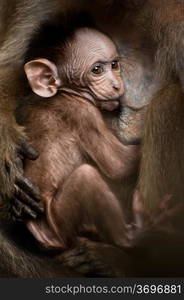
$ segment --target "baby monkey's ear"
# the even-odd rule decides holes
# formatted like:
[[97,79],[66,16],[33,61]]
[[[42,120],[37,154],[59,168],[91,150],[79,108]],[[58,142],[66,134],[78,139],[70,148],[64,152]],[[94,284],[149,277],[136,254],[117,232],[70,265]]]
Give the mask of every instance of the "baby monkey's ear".
[[42,97],[50,97],[54,96],[57,92],[59,86],[60,87],[61,85],[61,81],[59,77],[58,72],[56,65],[52,62],[46,59],[41,58],[41,59],[32,60],[24,65],[24,69],[30,85],[33,91],[33,92]]

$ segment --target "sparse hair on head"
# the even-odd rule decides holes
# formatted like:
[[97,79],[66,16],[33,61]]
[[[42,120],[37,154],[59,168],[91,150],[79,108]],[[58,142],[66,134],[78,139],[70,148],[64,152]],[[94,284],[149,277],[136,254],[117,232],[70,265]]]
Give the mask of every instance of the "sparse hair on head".
[[65,49],[65,46],[68,41],[71,40],[74,34],[75,30],[84,27],[95,28],[95,24],[91,16],[87,12],[83,11],[77,13],[72,11],[62,15],[57,15],[52,22],[48,21],[44,22],[36,31],[31,39],[24,59],[24,63],[37,58],[43,57],[47,59],[51,60],[55,63],[57,63],[57,59],[58,53],[57,49],[59,47],[61,51]]

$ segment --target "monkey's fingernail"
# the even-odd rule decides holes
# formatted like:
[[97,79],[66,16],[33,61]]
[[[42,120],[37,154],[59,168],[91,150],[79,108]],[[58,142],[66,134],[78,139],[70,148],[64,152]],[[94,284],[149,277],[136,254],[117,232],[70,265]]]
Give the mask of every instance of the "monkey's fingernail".
[[26,214],[27,214],[34,219],[38,218],[37,217],[37,214],[34,212],[28,207],[24,207],[23,209]]
[[39,207],[39,209],[40,213],[44,213],[45,210],[43,205]]
[[38,218],[36,217],[38,216],[34,213],[30,213],[31,217],[34,219]]

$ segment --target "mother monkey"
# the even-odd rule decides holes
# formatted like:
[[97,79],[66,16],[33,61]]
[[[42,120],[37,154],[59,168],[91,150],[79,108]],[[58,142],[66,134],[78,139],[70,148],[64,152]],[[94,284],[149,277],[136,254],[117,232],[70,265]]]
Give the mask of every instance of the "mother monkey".
[[[10,0],[1,2],[1,21],[3,25],[5,20],[10,20],[9,24],[1,26],[0,65],[2,70],[0,74],[1,111],[2,115],[0,130],[2,130],[1,153],[1,183],[3,195],[8,196],[14,191],[13,184],[17,177],[16,158],[16,147],[9,147],[16,144],[23,139],[22,132],[14,122],[13,113],[17,103],[16,101],[23,93],[20,82],[22,74],[18,71],[23,68],[23,58],[31,36],[36,28],[46,19],[52,19],[58,11],[62,13],[70,9],[84,9],[90,13],[95,20],[98,28],[103,31],[108,33],[118,44],[122,54],[123,68],[123,75],[126,88],[126,92],[122,100],[122,110],[120,116],[114,116],[114,125],[122,141],[127,144],[139,143],[142,133],[144,114],[148,105],[155,94],[159,89],[166,85],[166,81],[174,81],[179,79],[180,83],[167,89],[153,102],[157,108],[156,112],[151,106],[149,114],[151,124],[146,126],[141,167],[139,190],[146,204],[153,210],[160,199],[167,194],[173,195],[178,202],[183,195],[183,178],[182,155],[183,143],[181,129],[183,124],[182,111],[182,93],[178,85],[182,86],[183,78],[182,74],[183,52],[182,46],[184,6],[183,1],[166,0],[157,0],[103,1],[95,0],[93,7],[84,0],[77,1],[53,0],[52,2],[43,0],[39,2],[39,7],[33,0],[21,1],[14,1],[13,6]],[[102,266],[107,262],[103,262],[104,250],[114,259],[111,265],[112,272],[111,276],[124,274],[126,267],[124,262],[117,266],[114,258],[117,254],[124,261],[125,252],[109,247],[88,246],[86,251],[94,250],[102,259]],[[30,274],[29,269],[18,269],[19,263],[11,265],[9,276],[13,275],[31,277],[43,275],[42,259],[35,267],[35,274]],[[127,192],[124,196],[128,207],[132,196],[132,192],[138,182],[136,177],[127,183]],[[11,237],[9,242],[6,234],[0,238],[4,241],[0,249],[2,253],[11,248]],[[5,258],[3,254],[0,263],[1,269],[6,271],[11,263],[12,257],[4,263]],[[169,154],[162,156],[163,148],[172,149],[172,161]],[[23,255],[25,261],[24,266],[30,264],[29,253]],[[172,108],[167,114],[166,118],[156,117],[162,113],[168,111],[167,107]],[[17,245],[12,249],[16,254],[21,252]],[[161,149],[155,153],[155,147],[157,143]],[[63,260],[73,253],[69,252],[63,256]],[[55,276],[54,270],[50,268],[51,275]],[[9,89],[14,83],[17,88]],[[175,147],[177,143],[181,145],[178,149]],[[115,251],[115,255],[110,255],[111,251]],[[165,123],[169,129],[165,130]],[[68,264],[72,264],[71,257]],[[172,180],[174,175],[177,180]],[[2,122],[6,119],[6,125]],[[159,134],[161,127],[163,131]],[[8,178],[8,185],[5,183]],[[132,269],[129,275],[133,274]],[[73,261],[77,261],[76,256]],[[174,132],[172,137],[173,127]]]

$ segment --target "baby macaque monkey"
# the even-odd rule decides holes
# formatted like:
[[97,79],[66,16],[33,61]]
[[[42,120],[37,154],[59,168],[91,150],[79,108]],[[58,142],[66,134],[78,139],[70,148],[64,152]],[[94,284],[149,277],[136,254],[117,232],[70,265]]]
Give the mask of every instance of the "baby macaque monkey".
[[40,155],[36,161],[25,161],[25,174],[31,181],[39,187],[46,209],[46,215],[27,223],[28,227],[40,243],[49,249],[65,249],[72,243],[79,232],[89,225],[95,226],[97,232],[101,240],[122,246],[126,243],[124,218],[120,202],[121,198],[121,179],[131,174],[134,167],[137,154],[137,146],[126,146],[121,143],[108,127],[103,119],[102,110],[112,111],[118,108],[120,98],[124,91],[118,54],[116,47],[112,40],[104,34],[92,28],[78,28],[73,31],[66,40],[56,47],[53,52],[53,61],[43,58],[32,60],[25,64],[25,71],[32,91],[40,97],[35,96],[27,107],[19,111],[19,119],[23,114],[23,122],[33,146],[39,151]]

